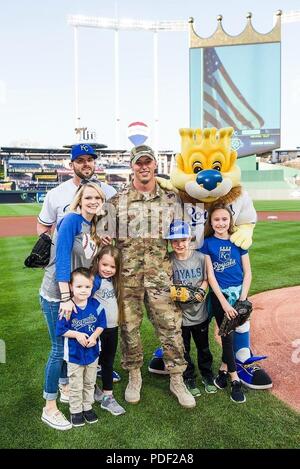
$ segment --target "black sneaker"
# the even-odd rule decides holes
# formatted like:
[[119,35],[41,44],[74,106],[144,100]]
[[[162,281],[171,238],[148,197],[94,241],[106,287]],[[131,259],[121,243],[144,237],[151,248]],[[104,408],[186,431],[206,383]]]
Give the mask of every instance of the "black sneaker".
[[77,413],[71,414],[71,423],[73,427],[80,427],[85,425],[85,421],[82,412]]
[[98,422],[98,418],[96,414],[93,410],[94,409],[91,409],[87,411],[83,411],[83,416],[86,422],[90,424],[92,424]]
[[231,397],[230,397],[232,401],[238,403],[242,403],[246,402],[246,398],[242,390],[242,386],[240,381],[239,381],[236,380],[231,383]]
[[221,389],[225,389],[227,386],[228,373],[227,371],[219,370],[218,374],[214,380],[214,384],[217,388]]

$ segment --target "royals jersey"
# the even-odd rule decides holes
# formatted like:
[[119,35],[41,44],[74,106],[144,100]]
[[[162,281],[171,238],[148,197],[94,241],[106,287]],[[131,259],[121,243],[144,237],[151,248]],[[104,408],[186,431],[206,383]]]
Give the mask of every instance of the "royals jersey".
[[113,328],[118,326],[118,305],[113,283],[111,279],[101,278],[97,273],[94,279],[94,283],[92,292],[92,296],[98,300],[103,306],[105,308],[107,321],[107,328]]
[[243,281],[243,269],[241,257],[249,252],[238,247],[229,240],[222,239],[212,236],[205,239],[204,243],[201,249],[202,253],[210,256],[212,263],[216,279],[221,289],[225,289],[232,286],[240,286]]
[[[74,331],[87,334],[90,337],[98,327],[102,328],[106,328],[106,318],[105,311],[97,300],[93,298],[89,298],[86,307],[82,308],[76,305],[77,313],[72,312],[69,321],[64,318],[57,321],[56,326],[56,335],[59,336],[63,335],[68,331]],[[74,338],[64,337],[64,360],[68,362],[75,363],[81,365],[88,365],[93,362],[98,358],[100,350],[100,341],[97,339],[97,344],[92,347],[84,347]]]

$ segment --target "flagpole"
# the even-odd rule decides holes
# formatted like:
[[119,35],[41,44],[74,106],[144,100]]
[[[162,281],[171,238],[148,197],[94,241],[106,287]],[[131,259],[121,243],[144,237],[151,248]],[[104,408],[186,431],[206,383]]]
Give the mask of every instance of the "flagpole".
[[203,62],[204,55],[204,51],[202,47],[200,50],[201,57],[200,78],[200,110],[201,108],[200,115],[200,128],[203,128],[203,124],[204,108],[204,97],[203,95],[204,91],[204,87],[203,85],[204,81],[203,77],[204,65],[206,65]]

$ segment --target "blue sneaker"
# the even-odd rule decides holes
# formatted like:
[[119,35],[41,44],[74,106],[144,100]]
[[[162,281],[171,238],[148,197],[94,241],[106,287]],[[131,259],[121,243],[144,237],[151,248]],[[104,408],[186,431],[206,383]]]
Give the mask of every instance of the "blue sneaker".
[[153,357],[159,358],[163,358],[163,351],[162,347],[160,347],[156,349],[153,354]]
[[263,390],[272,388],[273,384],[271,379],[269,375],[261,368],[256,363],[268,357],[266,356],[252,356],[244,362],[242,362],[236,359],[237,371],[240,381],[246,386],[252,389]]
[[[118,372],[117,373],[114,369],[113,371],[113,382],[115,383],[121,381],[121,377]],[[102,378],[102,370],[101,365],[98,365],[97,368],[97,376],[98,378]]]
[[149,363],[148,370],[151,373],[163,375],[169,375],[169,372],[166,370],[165,365],[163,359],[163,349],[160,347],[154,351],[153,356],[153,357]]
[[118,372],[117,373],[114,369],[113,372],[113,382],[116,382],[114,383],[121,381],[121,377]]

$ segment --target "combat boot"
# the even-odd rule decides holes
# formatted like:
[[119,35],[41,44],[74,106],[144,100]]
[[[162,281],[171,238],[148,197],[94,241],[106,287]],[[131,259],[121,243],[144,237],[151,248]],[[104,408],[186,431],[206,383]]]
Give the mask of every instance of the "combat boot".
[[170,374],[170,390],[177,398],[181,406],[185,407],[186,408],[192,408],[196,406],[196,402],[194,398],[188,390],[183,381],[183,378],[181,374]]
[[129,370],[129,381],[125,391],[125,400],[130,403],[134,404],[139,402],[140,400],[140,392],[142,384],[142,380],[140,368],[136,369]]

